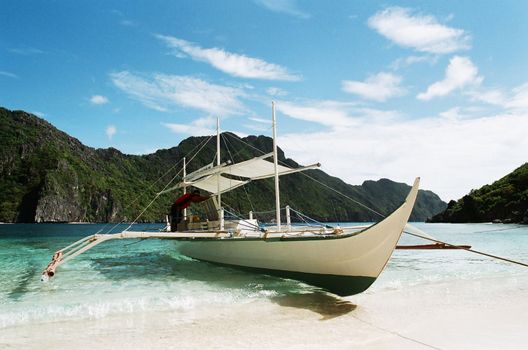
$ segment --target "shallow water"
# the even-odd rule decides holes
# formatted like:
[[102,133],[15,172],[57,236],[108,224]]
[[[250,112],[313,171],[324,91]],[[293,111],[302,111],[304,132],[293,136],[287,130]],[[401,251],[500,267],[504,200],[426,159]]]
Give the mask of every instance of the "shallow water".
[[[479,295],[488,302],[507,296],[515,297],[528,291],[526,268],[462,251],[448,250],[396,250],[383,273],[371,288],[361,295],[342,299],[300,282],[244,272],[193,260],[179,254],[177,242],[166,240],[123,240],[104,243],[60,267],[56,276],[46,284],[39,281],[41,273],[55,251],[86,235],[93,234],[106,226],[101,225],[67,224],[21,225],[0,225],[0,345],[9,344],[9,340],[2,341],[1,335],[10,330],[39,329],[55,322],[72,321],[85,326],[94,322],[106,322],[117,317],[121,320],[135,320],[137,326],[138,315],[164,314],[175,324],[184,324],[208,317],[222,315],[229,321],[239,318],[250,309],[256,309],[248,317],[259,318],[259,308],[263,309],[261,317],[266,320],[266,313],[278,307],[283,318],[293,317],[299,312],[310,312],[317,316],[316,320],[344,320],[348,317],[361,317],[376,320],[383,313],[375,310],[380,298],[420,294],[424,301],[437,302],[434,286],[441,286],[450,297],[449,286],[473,281],[472,288],[480,288]],[[528,262],[528,227],[511,225],[469,224],[414,224],[436,238],[455,244],[470,244],[475,249],[521,261]],[[403,235],[400,244],[414,244],[418,242],[416,238]],[[460,290],[460,298],[472,299],[472,291]],[[30,334],[20,345],[31,347],[33,339]],[[503,288],[498,288],[497,281],[501,281]],[[156,229],[157,225],[147,225],[151,229]]]

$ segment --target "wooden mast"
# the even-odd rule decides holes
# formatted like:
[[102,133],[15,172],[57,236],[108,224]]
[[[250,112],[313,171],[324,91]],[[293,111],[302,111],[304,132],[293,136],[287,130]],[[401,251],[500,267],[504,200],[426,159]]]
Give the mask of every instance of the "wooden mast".
[[277,230],[280,231],[281,229],[280,202],[279,180],[278,169],[278,157],[276,137],[276,124],[275,107],[275,103],[276,102],[272,101],[272,117],[273,139],[273,146],[274,162],[275,184],[275,188],[276,210],[276,216]]
[[[184,157],[183,160],[183,177],[184,181],[187,174],[186,171],[186,157]],[[188,220],[187,219],[187,208],[185,208],[183,209],[184,221]],[[187,192],[187,186],[184,186],[183,189],[183,194],[185,195]]]
[[[219,228],[220,230],[224,230],[224,213],[221,202],[221,190],[220,179],[221,173],[217,173],[217,192],[218,210]],[[221,164],[221,158],[220,137],[220,120],[218,116],[217,118],[217,166],[219,167]]]
[[[217,166],[220,166],[220,161],[221,153],[220,146],[220,124],[219,117],[217,117],[217,162]],[[221,206],[221,202],[220,183],[220,174],[217,174],[217,197],[219,209]]]

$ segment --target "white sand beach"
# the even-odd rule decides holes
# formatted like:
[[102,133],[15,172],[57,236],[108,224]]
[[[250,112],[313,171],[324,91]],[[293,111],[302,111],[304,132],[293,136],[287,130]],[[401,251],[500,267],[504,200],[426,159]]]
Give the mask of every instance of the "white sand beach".
[[208,310],[174,310],[162,312],[145,312],[110,315],[106,317],[68,321],[43,322],[5,328],[0,331],[0,348],[5,349],[190,349],[360,349],[523,349],[528,342],[526,327],[528,323],[528,276],[518,275],[499,278],[487,278],[423,284],[396,290],[374,288],[369,292],[344,299],[335,298],[327,294],[318,293],[282,296],[209,308]]

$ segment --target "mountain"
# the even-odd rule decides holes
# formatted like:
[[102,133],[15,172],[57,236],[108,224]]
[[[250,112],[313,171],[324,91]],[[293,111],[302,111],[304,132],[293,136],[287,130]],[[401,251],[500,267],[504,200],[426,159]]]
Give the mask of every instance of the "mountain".
[[[210,137],[191,137],[184,140],[176,147],[161,150],[149,155],[127,155],[114,148],[96,149],[84,145],[76,139],[57,129],[44,120],[23,111],[11,111],[0,107],[0,222],[112,222],[134,220],[144,207],[148,206],[139,221],[162,221],[176,195],[172,193],[160,195],[150,206],[151,201],[166,183],[179,179],[182,158],[192,153]],[[400,205],[411,186],[386,179],[375,181],[366,181],[360,186],[350,185],[319,170],[309,170],[303,174],[299,173],[281,177],[281,203],[286,204],[320,221],[377,221],[378,216],[328,188],[333,189],[381,213],[387,214]],[[273,180],[269,179],[252,183],[223,195],[223,200],[230,209],[245,214],[250,210],[274,210],[274,189]],[[236,162],[261,154],[257,149],[267,152],[272,151],[272,139],[264,136],[250,136],[242,138],[230,133],[223,133],[222,161],[232,160]],[[446,205],[437,195],[429,191],[420,191],[411,220],[422,221],[443,210]],[[193,171],[211,162],[216,152],[215,140],[210,140],[188,166],[188,172]],[[292,167],[300,166],[293,160],[286,158],[283,151],[279,149],[279,160]]]
[[490,185],[486,185],[477,190],[473,190],[468,194],[457,201],[450,201],[446,210],[432,217],[429,221],[434,222],[448,222],[455,223],[478,222],[489,222],[494,221],[522,223],[528,224],[528,163],[526,163],[507,175]]

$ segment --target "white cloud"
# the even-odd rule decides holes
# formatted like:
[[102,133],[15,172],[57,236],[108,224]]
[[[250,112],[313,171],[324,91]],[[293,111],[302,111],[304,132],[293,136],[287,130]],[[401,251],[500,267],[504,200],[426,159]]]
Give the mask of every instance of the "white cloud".
[[112,140],[113,137],[116,133],[117,132],[117,128],[113,125],[109,125],[105,130],[105,132],[109,140]]
[[470,96],[472,100],[477,101],[485,102],[485,103],[493,105],[504,106],[506,102],[507,98],[502,91],[497,89],[491,90],[470,90],[465,93],[466,95]]
[[188,124],[162,123],[162,125],[168,128],[171,132],[179,134],[187,134],[193,136],[199,136],[216,134],[216,118],[212,117],[203,117],[195,120]]
[[15,79],[16,79],[20,78],[15,74],[10,72],[4,71],[0,71],[0,75],[3,76]]
[[26,56],[42,54],[45,52],[37,48],[31,47],[18,47],[16,48],[10,48],[7,50],[11,53]]
[[349,80],[342,81],[342,87],[343,91],[361,96],[363,98],[382,102],[387,100],[389,98],[405,94],[405,89],[400,86],[401,81],[401,77],[390,73],[379,72],[378,74],[369,76],[365,81],[347,81]]
[[397,59],[390,64],[391,69],[396,70],[407,67],[419,63],[428,63],[432,65],[436,63],[439,56],[437,55],[419,55],[421,56],[413,55]]
[[138,25],[138,23],[134,21],[125,19],[124,19],[119,22],[122,26],[131,27],[137,27]]
[[474,86],[478,85],[482,82],[483,78],[478,75],[478,68],[473,64],[469,58],[465,57],[456,56],[451,59],[446,71],[444,79],[434,83],[428,87],[426,92],[418,94],[417,98],[421,100],[429,100],[435,97],[443,96],[447,95],[453,91],[468,86]]
[[252,132],[257,132],[263,134],[269,134],[271,130],[271,126],[266,127],[264,124],[252,123],[247,123],[249,124],[244,124],[244,127],[248,129],[254,131]]
[[[193,136],[216,135],[216,118],[211,116],[208,117],[200,118],[186,124],[170,123],[162,123],[162,125],[169,129],[172,132],[178,134],[185,134]],[[244,137],[248,136],[247,134],[237,131],[229,130],[240,137]]]
[[266,88],[266,93],[271,96],[284,96],[288,95],[288,92],[280,88],[276,87],[271,87],[267,89]]
[[397,112],[393,111],[385,111],[369,108],[361,107],[354,103],[329,100],[310,100],[301,102],[278,101],[276,105],[277,111],[292,118],[312,122],[334,129],[338,129],[344,127],[351,127],[358,124],[363,120],[381,120],[385,121],[401,115]]
[[437,54],[445,54],[469,48],[470,37],[464,30],[449,27],[439,23],[434,16],[417,14],[413,14],[410,9],[398,7],[390,7],[378,12],[368,20],[369,26],[388,39],[400,46],[409,47],[421,52],[425,52]]
[[272,11],[276,12],[283,13],[299,18],[303,19],[307,19],[311,17],[307,12],[301,10],[297,4],[297,0],[253,0],[258,4]]
[[303,103],[295,103],[284,101],[278,101],[276,105],[276,110],[292,118],[316,123],[331,127],[337,127],[349,125],[353,125],[355,122],[350,114],[350,110],[355,104],[344,103],[335,101],[310,101]]
[[271,132],[272,126],[272,122],[271,118],[268,119],[256,116],[253,116],[248,118],[249,123],[244,124],[245,127],[256,132],[261,133],[265,133],[269,134]]
[[528,109],[528,83],[526,83],[522,85],[513,89],[512,92],[513,92],[513,96],[505,103],[505,107],[509,108],[510,109]]
[[195,60],[205,62],[226,73],[236,77],[270,80],[277,80],[296,81],[301,79],[300,76],[289,73],[287,69],[279,65],[267,62],[258,58],[254,58],[239,54],[231,53],[219,48],[203,48],[190,42],[172,36],[156,35],[157,38],[162,41],[169,47],[176,50],[175,55],[183,53],[188,55]]
[[462,118],[461,117],[461,107],[454,107],[450,109],[440,113],[439,114],[440,117],[443,118],[450,120],[454,120]]
[[248,119],[255,122],[263,124],[267,124],[271,125],[272,123],[271,117],[270,119],[266,119],[258,117],[249,117]]
[[117,87],[148,107],[160,111],[167,111],[173,106],[178,106],[200,110],[211,114],[224,116],[244,113],[245,108],[239,98],[244,96],[244,92],[236,88],[212,84],[194,77],[160,74],[153,74],[145,76],[136,75],[127,71],[122,71],[110,75],[112,81]]
[[413,119],[399,118],[388,123],[381,120],[362,119],[353,127],[346,127],[312,133],[279,134],[279,145],[284,149],[288,156],[303,164],[308,164],[319,161],[323,164],[323,170],[352,184],[359,184],[368,179],[389,178],[396,181],[411,183],[415,176],[422,176],[422,188],[433,190],[446,200],[459,198],[473,189],[494,181],[526,162],[526,149],[528,149],[528,139],[524,136],[528,128],[528,114],[503,114],[487,117],[461,119],[456,117],[460,110],[452,110],[448,112],[455,117]]
[[107,97],[100,95],[94,95],[90,98],[90,102],[95,105],[100,105],[109,103],[109,101]]
[[43,118],[47,115],[45,113],[38,111],[32,111],[31,113],[41,118]]
[[466,91],[465,94],[469,96],[474,101],[480,101],[491,105],[503,107],[505,109],[511,111],[528,110],[528,82],[514,88],[509,91],[505,91],[504,89],[475,89]]

